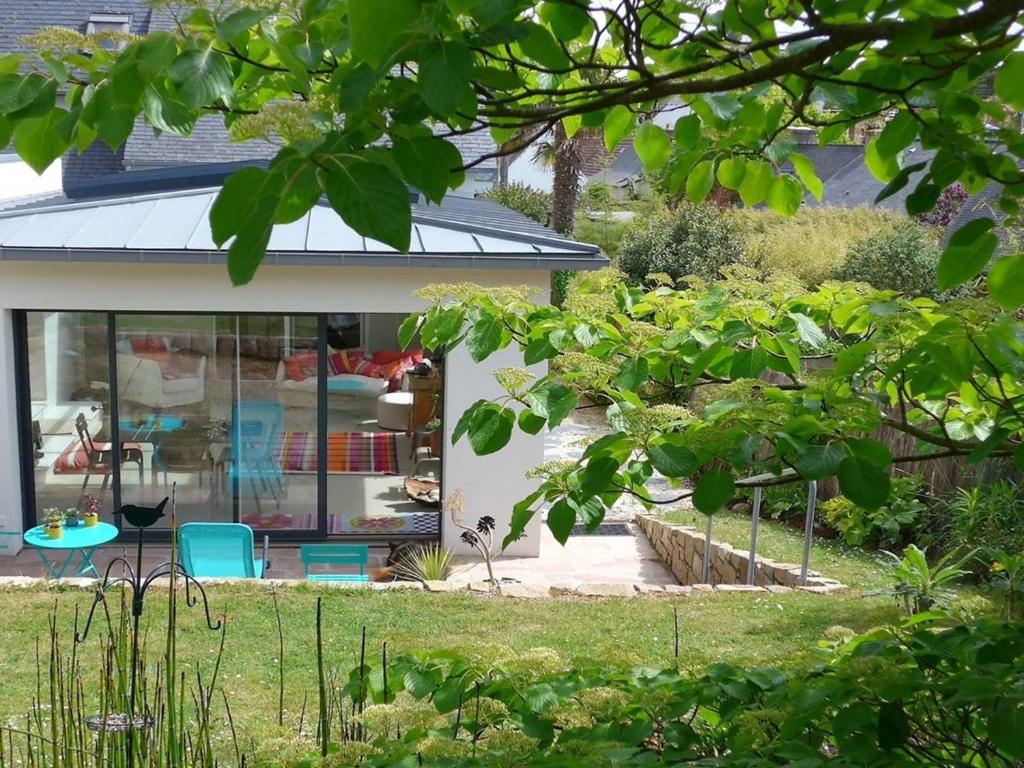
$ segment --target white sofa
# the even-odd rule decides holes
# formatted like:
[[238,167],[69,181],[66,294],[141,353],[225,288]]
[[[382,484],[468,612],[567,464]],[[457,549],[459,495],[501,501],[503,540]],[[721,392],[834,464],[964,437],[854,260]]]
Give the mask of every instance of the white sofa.
[[207,359],[205,355],[200,357],[195,375],[170,377],[165,378],[159,364],[155,360],[126,353],[117,353],[117,372],[119,396],[125,400],[145,405],[155,409],[171,408],[203,402],[205,398],[205,376]]
[[[388,381],[384,379],[364,376],[356,374],[339,374],[328,377],[328,386],[333,382],[352,382],[352,388],[334,392],[328,391],[328,408],[343,409],[350,403],[353,397],[375,399],[387,391]],[[277,368],[276,383],[280,402],[287,407],[304,408],[313,408],[316,402],[317,378],[312,376],[300,381],[287,378],[285,366],[282,361]]]

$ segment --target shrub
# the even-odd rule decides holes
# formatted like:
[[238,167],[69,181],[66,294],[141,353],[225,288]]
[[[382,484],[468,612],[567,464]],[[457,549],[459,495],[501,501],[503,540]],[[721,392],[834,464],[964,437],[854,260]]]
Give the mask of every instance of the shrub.
[[908,296],[928,296],[939,298],[935,271],[940,251],[927,229],[920,224],[904,222],[891,232],[879,233],[852,245],[845,263],[834,273],[838,279],[867,283],[879,290],[895,290]]
[[547,225],[550,217],[551,201],[551,195],[524,184],[516,183],[498,185],[485,192],[481,197],[494,201],[539,223]]
[[737,231],[744,243],[750,262],[767,272],[783,272],[793,275],[810,287],[815,287],[832,276],[845,262],[850,248],[856,242],[874,234],[893,231],[906,217],[881,209],[802,208],[795,216],[785,217],[769,211],[756,209],[736,209],[727,213],[727,220]]
[[893,478],[892,489],[888,502],[876,510],[868,510],[858,506],[842,495],[837,496],[823,503],[821,507],[824,519],[839,532],[847,543],[858,546],[867,545],[882,547],[891,547],[914,538],[927,519],[928,508],[919,498],[922,492],[923,478],[917,475],[909,477]]
[[985,483],[980,483],[969,488],[961,488],[942,502],[940,513],[947,518],[948,536],[950,543],[967,549],[990,550],[1003,550],[1011,554],[1024,553],[1024,489],[1017,483],[1003,480]]
[[690,275],[709,280],[719,279],[722,266],[745,262],[746,256],[742,241],[719,210],[711,205],[696,206],[686,203],[679,206],[676,211],[640,217],[627,227],[620,246],[619,267],[634,283],[642,283],[649,274],[663,273],[675,280]]

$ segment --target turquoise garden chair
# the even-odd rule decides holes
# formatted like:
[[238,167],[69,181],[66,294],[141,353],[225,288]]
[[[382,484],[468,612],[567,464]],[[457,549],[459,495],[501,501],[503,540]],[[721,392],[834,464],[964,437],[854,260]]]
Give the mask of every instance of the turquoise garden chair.
[[[369,547],[365,545],[341,545],[328,544],[324,545],[303,545],[300,549],[300,559],[303,565],[306,579],[312,581],[368,582],[368,577],[366,572],[369,556]],[[345,567],[358,570],[356,572],[315,572],[310,569],[316,565],[324,565],[332,568]]]
[[233,523],[186,523],[181,526],[178,534],[180,561],[186,572],[195,578],[263,578],[268,566],[268,555],[269,537],[264,535],[261,558],[254,557],[254,537],[252,529],[248,525]]

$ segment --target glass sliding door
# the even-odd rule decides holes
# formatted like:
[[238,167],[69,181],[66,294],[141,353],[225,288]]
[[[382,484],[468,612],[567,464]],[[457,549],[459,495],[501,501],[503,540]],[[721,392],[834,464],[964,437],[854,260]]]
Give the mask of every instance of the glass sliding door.
[[[143,467],[122,461],[120,474],[122,503],[153,506],[176,489],[178,523],[194,521],[231,522],[234,518],[232,494],[224,479],[226,453],[230,447],[227,429],[232,410],[234,357],[221,338],[231,330],[231,318],[213,315],[117,314],[115,321],[116,401],[118,425],[123,455],[141,454]],[[168,528],[171,519],[166,515],[157,525]]]
[[232,461],[230,471],[240,521],[259,531],[290,532],[308,537],[324,530],[320,517],[320,373],[322,366],[318,342],[319,332],[317,316],[246,315],[234,317],[235,399],[230,427]]
[[[113,491],[114,461],[110,417],[107,317],[104,313],[64,312],[26,312],[24,337],[28,371],[16,373],[28,376],[29,444],[23,448],[29,453],[35,491],[34,507],[31,524],[43,523],[43,511],[51,507],[63,510],[72,507],[82,508],[90,497],[99,500],[101,517],[109,523],[114,506]],[[138,473],[143,461],[142,455],[132,453],[121,458]]]

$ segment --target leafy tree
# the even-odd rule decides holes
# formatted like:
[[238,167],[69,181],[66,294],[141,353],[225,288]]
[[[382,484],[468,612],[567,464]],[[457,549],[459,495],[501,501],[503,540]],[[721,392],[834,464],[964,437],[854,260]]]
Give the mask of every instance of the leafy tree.
[[[1024,106],[1024,53],[1019,52],[1022,0],[949,0],[940,4],[901,0],[878,5],[855,0],[811,0],[782,3],[740,0],[705,6],[679,0],[586,5],[578,0],[460,2],[456,0],[237,0],[207,5],[194,0],[177,13],[178,34],[159,30],[111,51],[97,37],[49,28],[29,41],[39,53],[0,57],[0,140],[40,171],[67,150],[82,151],[97,140],[118,148],[128,137],[139,114],[156,130],[188,136],[201,114],[219,113],[240,138],[268,137],[285,143],[267,170],[247,167],[228,180],[210,214],[214,238],[229,248],[229,271],[236,284],[249,281],[260,262],[274,224],[294,221],[323,195],[352,228],[403,251],[409,249],[410,205],[404,181],[436,201],[461,181],[465,163],[449,138],[456,134],[489,130],[504,153],[514,153],[559,125],[568,139],[584,128],[601,129],[609,151],[631,135],[646,172],[667,174],[670,187],[699,203],[717,183],[738,193],[745,205],[765,203],[777,212],[794,213],[807,191],[820,197],[822,183],[785,131],[795,122],[817,127],[823,142],[834,140],[857,122],[882,114],[892,118],[867,147],[866,162],[890,195],[916,177],[907,212],[916,215],[932,208],[944,188],[959,180],[970,193],[993,181],[1001,185],[1002,209],[1017,216],[1024,140],[1008,117]],[[963,227],[947,248],[938,272],[943,290],[982,273],[996,247],[991,218]],[[1013,278],[1024,269],[1024,257],[1007,260],[988,279],[1007,305],[1024,303]],[[669,132],[643,117],[667,98],[678,98],[692,109]],[[936,153],[931,159],[903,167],[902,152],[916,140]],[[991,77],[995,98],[982,88]],[[164,0],[158,11],[179,7]],[[795,173],[780,171],[788,160]]]
[[[763,280],[753,270],[733,266],[717,284],[647,289],[625,285],[622,274],[609,270],[580,277],[563,309],[536,305],[521,290],[435,285],[422,293],[434,306],[405,320],[399,336],[404,344],[418,331],[426,347],[465,345],[476,362],[514,343],[522,352],[525,364],[554,361],[551,373],[536,379],[525,370],[501,369],[499,380],[507,394],[495,401],[479,400],[460,417],[452,440],[467,438],[476,454],[500,451],[516,428],[531,434],[559,424],[583,398],[610,403],[606,416],[612,432],[589,446],[579,460],[539,468],[539,488],[516,506],[506,544],[516,539],[543,501],[550,505],[546,521],[557,539],[565,541],[575,523],[596,526],[621,494],[630,494],[646,505],[674,503],[689,497],[700,512],[711,514],[722,508],[753,475],[769,473],[768,484],[836,477],[844,497],[865,510],[879,509],[890,498],[892,465],[961,454],[974,463],[993,456],[1010,456],[1024,466],[1024,383],[1024,326],[990,301],[910,299],[858,283],[826,283],[812,291],[781,274]],[[915,448],[897,457],[871,434],[882,425],[915,437]],[[680,488],[668,496],[652,497],[645,485],[656,470]],[[714,398],[697,397],[712,386]]]
[[937,290],[936,269],[940,253],[939,249],[924,226],[911,221],[904,221],[892,231],[878,233],[852,244],[845,261],[835,274],[841,280],[866,282],[876,288],[894,290],[909,296],[930,296],[938,299],[942,294]]
[[522,214],[527,217],[541,224],[548,224],[551,212],[551,195],[521,183],[509,183],[499,185],[484,193],[482,197],[496,202]]

